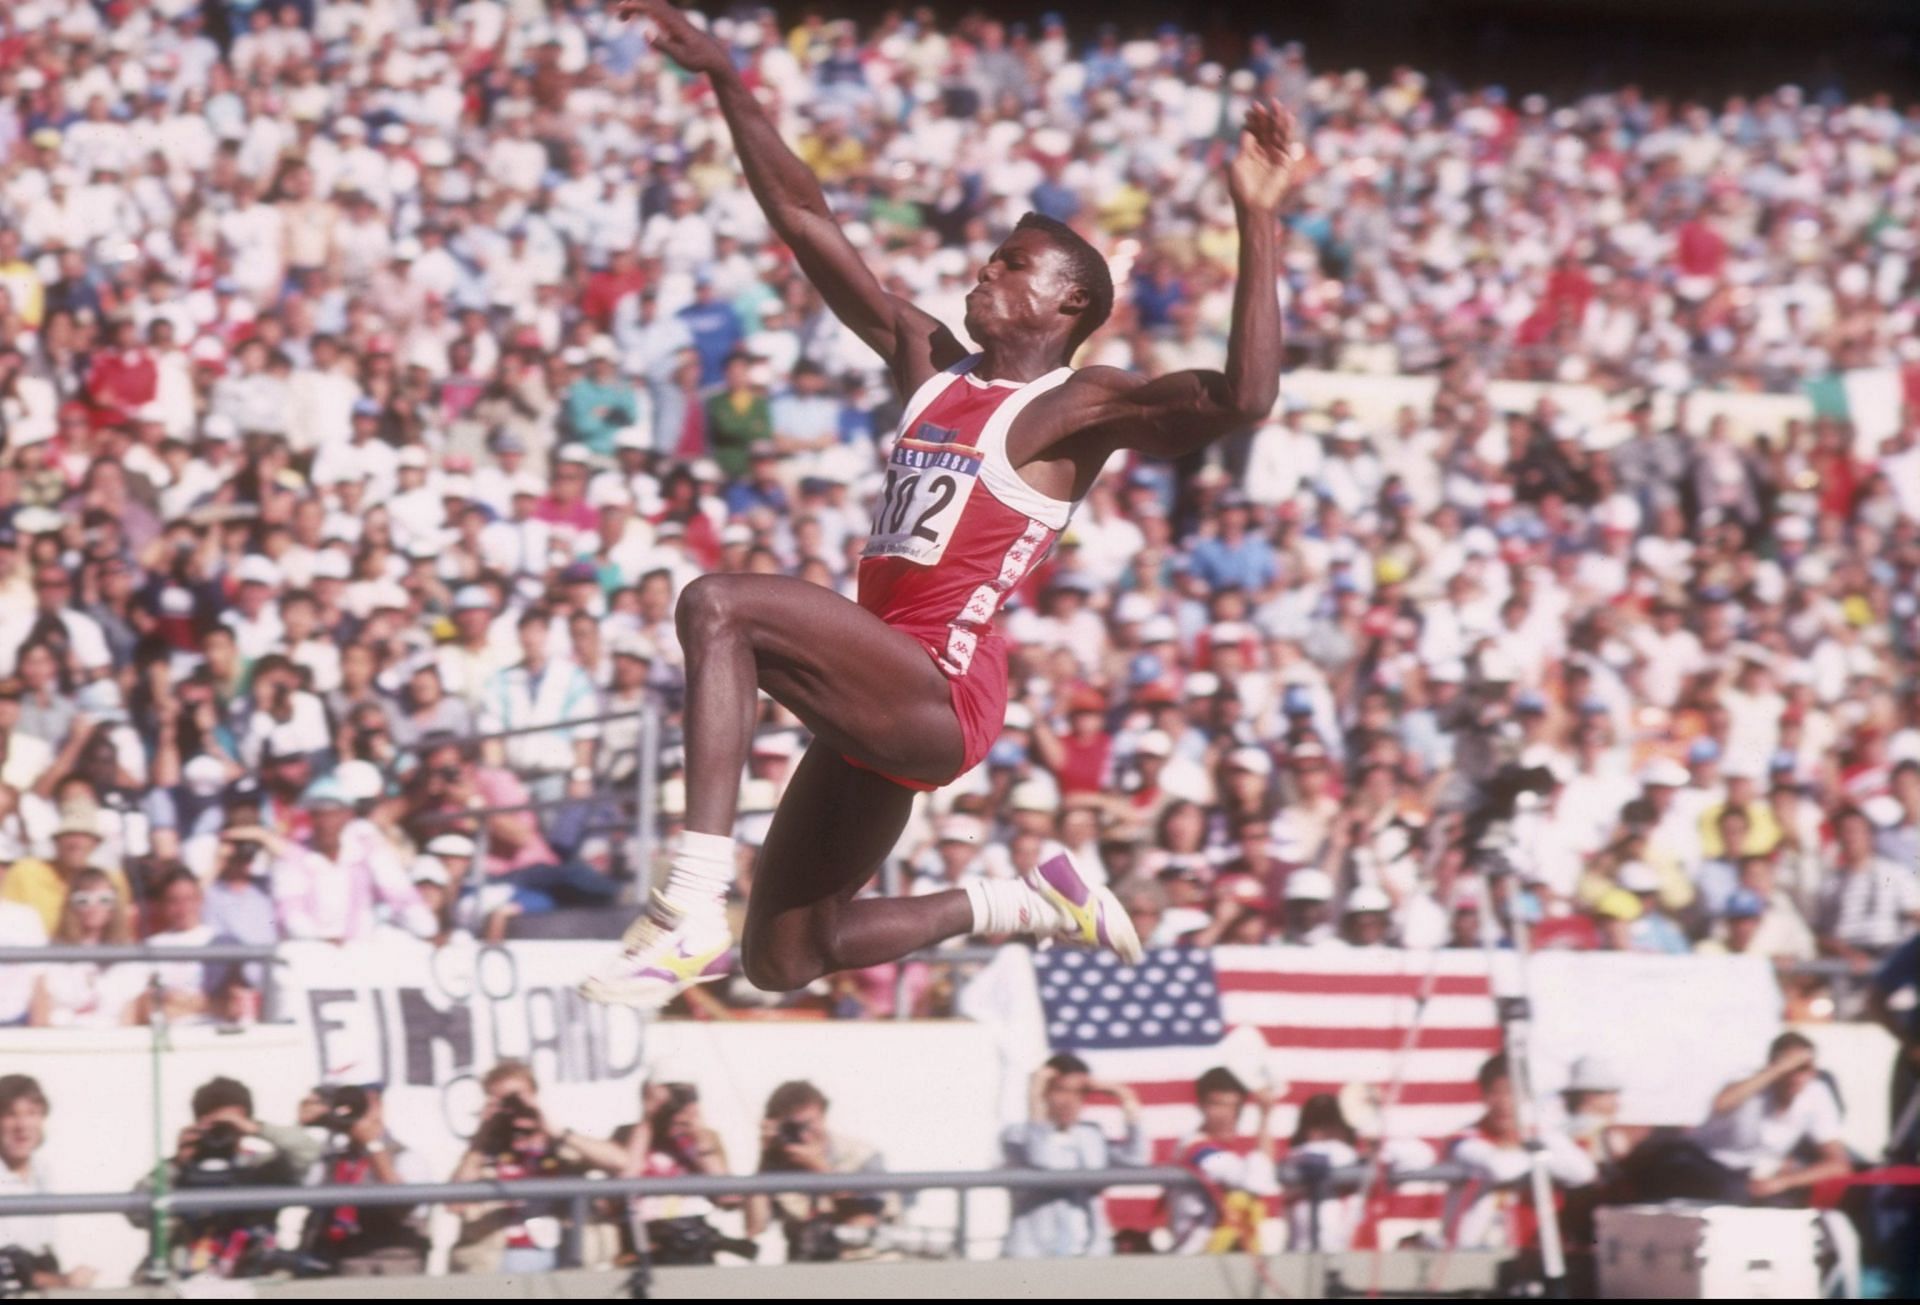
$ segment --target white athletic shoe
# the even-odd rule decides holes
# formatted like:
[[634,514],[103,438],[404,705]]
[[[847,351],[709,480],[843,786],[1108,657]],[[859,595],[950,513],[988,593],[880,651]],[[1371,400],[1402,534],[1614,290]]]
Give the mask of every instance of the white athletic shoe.
[[1080,874],[1064,851],[1042,860],[1023,880],[1044,901],[1061,922],[1055,937],[1082,945],[1112,949],[1127,964],[1139,963],[1144,951],[1135,928],[1123,906],[1109,889],[1092,885]]
[[597,1002],[622,1005],[648,1011],[658,1011],[688,989],[727,977],[734,968],[734,941],[724,922],[684,920],[677,926],[664,926],[647,913],[638,918],[623,935],[622,951],[577,986],[580,995]]

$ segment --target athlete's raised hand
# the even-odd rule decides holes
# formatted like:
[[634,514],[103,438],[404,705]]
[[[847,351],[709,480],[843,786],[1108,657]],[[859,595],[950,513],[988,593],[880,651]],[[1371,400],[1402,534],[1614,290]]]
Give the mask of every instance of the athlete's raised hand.
[[650,21],[654,28],[651,44],[692,73],[715,74],[731,67],[730,55],[720,41],[694,25],[680,8],[669,0],[613,0],[614,12],[623,19],[638,17]]
[[1276,100],[1253,103],[1248,110],[1239,141],[1239,149],[1229,171],[1230,193],[1240,206],[1268,212],[1278,208],[1305,153],[1294,116]]

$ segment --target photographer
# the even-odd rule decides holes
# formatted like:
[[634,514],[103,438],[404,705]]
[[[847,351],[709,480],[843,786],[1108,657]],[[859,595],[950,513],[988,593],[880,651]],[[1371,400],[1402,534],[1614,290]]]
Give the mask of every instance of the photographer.
[[[898,1217],[899,1199],[893,1192],[837,1195],[793,1194],[754,1198],[749,1207],[749,1234],[755,1235],[777,1216],[787,1237],[789,1261],[808,1262],[875,1258],[878,1232]],[[796,1172],[848,1174],[886,1172],[882,1156],[869,1144],[828,1131],[826,1120],[829,1103],[819,1089],[807,1081],[791,1081],[778,1086],[769,1097],[762,1125],[761,1173]]]
[[[486,1098],[480,1122],[451,1182],[509,1181],[584,1174],[595,1169],[615,1174],[627,1172],[628,1151],[616,1143],[550,1128],[539,1107],[537,1081],[528,1065],[508,1059],[495,1065],[482,1080]],[[462,1224],[448,1264],[454,1273],[544,1273],[557,1267],[564,1202],[512,1202],[452,1207]]]
[[[303,1101],[298,1114],[303,1125],[326,1130],[326,1145],[317,1170],[317,1183],[342,1186],[420,1184],[433,1180],[422,1159],[391,1136],[386,1127],[380,1086],[329,1085],[318,1088]],[[423,1274],[428,1248],[424,1207],[342,1205],[316,1208],[309,1215],[302,1241],[303,1250],[341,1277]]]
[[[302,1126],[266,1124],[254,1118],[251,1092],[242,1082],[218,1076],[197,1089],[192,1098],[193,1122],[180,1132],[176,1154],[171,1158],[169,1187],[177,1191],[297,1185],[320,1157],[323,1145]],[[225,1278],[254,1276],[274,1269],[276,1210],[248,1210],[179,1217],[172,1240],[183,1263]],[[145,1226],[145,1214],[129,1217],[138,1226]],[[136,1190],[146,1191],[153,1179],[144,1178]]]
[[[642,1095],[643,1117],[630,1131],[628,1172],[648,1177],[669,1177],[692,1174],[723,1175],[731,1172],[722,1141],[702,1120],[698,1089],[689,1083],[648,1083]],[[709,1223],[708,1216],[717,1208],[740,1208],[745,1198],[666,1197],[644,1197],[635,1203],[653,1262],[658,1265],[705,1265],[714,1263],[717,1250],[752,1259],[758,1252],[754,1243],[725,1237]]]

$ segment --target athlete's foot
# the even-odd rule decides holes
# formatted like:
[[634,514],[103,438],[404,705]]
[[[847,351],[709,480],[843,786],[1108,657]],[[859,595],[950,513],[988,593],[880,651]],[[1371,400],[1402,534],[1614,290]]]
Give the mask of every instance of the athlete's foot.
[[1045,858],[1024,880],[1052,909],[1062,922],[1054,936],[1063,940],[1114,950],[1126,964],[1138,963],[1144,953],[1137,931],[1117,897],[1109,890],[1089,883],[1064,852]]
[[734,941],[723,920],[701,921],[687,918],[677,925],[665,925],[648,913],[636,920],[623,937],[621,951],[577,986],[581,995],[591,1000],[657,1012],[687,989],[727,977],[734,969]]

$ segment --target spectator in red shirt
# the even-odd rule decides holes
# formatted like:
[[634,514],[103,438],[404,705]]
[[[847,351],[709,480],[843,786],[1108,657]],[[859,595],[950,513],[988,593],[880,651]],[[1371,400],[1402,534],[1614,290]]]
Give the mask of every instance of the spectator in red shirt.
[[1113,740],[1104,723],[1105,699],[1099,691],[1083,687],[1069,698],[1067,707],[1068,731],[1064,737],[1058,735],[1042,721],[1035,728],[1035,744],[1042,762],[1054,773],[1062,794],[1104,792],[1110,771]]
[[619,302],[629,294],[637,292],[649,283],[650,278],[633,249],[623,247],[615,249],[607,266],[594,272],[588,279],[580,301],[581,312],[603,332],[610,330],[614,311]]
[[153,356],[140,340],[136,324],[128,317],[113,323],[109,347],[93,354],[88,371],[87,390],[95,406],[119,419],[126,419],[132,411],[152,401],[157,394],[158,370]]

